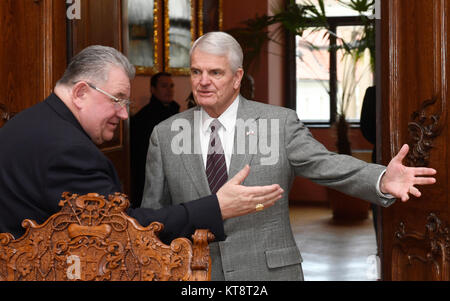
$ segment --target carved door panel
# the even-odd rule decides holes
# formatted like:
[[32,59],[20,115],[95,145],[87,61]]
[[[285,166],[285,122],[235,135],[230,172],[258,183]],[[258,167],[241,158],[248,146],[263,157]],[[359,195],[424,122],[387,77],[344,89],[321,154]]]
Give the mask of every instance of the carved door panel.
[[449,225],[449,163],[450,155],[447,143],[450,134],[447,124],[447,108],[449,71],[448,62],[449,57],[448,18],[450,0],[383,0],[382,4],[381,17],[381,104],[381,119],[382,163],[387,164],[405,142],[410,145],[410,151],[405,162],[410,166],[428,166],[438,170],[437,185],[421,186],[422,198],[413,197],[406,203],[398,202],[392,206],[382,210],[381,252],[382,262],[382,276],[384,280],[449,280],[449,235],[447,225]]
[[55,83],[64,71],[66,63],[65,18],[65,3],[61,1],[43,0],[38,1],[18,0],[1,0],[0,5],[0,64],[1,68],[0,79],[0,127],[4,125],[13,115],[43,100],[51,91]]
[[[79,19],[75,18],[69,21],[68,32],[68,40],[69,56],[71,57],[76,54],[89,45],[101,45],[113,47],[122,52],[122,43],[121,0],[94,0],[96,1],[81,0],[79,8]],[[128,135],[129,120],[121,122],[120,127],[118,127],[112,141],[107,142],[99,146],[102,151],[112,160],[117,170],[125,193],[129,195],[129,133]]]

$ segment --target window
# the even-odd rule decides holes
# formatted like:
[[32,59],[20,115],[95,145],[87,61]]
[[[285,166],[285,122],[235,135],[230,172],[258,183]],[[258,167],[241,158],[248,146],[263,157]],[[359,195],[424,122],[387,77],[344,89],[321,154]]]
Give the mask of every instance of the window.
[[318,123],[330,121],[330,96],[329,92],[330,88],[330,65],[329,42],[325,35],[325,30],[319,30],[316,28],[312,28],[304,32],[303,37],[296,36],[296,72],[297,76],[296,83],[297,94],[296,105],[298,114],[301,120],[305,122],[314,122]]
[[[302,121],[311,125],[329,125],[335,121],[336,114],[344,112],[347,120],[352,123],[359,123],[361,107],[365,92],[368,87],[373,85],[373,73],[371,68],[370,55],[368,49],[355,64],[351,56],[342,49],[342,40],[349,45],[353,44],[364,34],[364,27],[362,21],[357,12],[345,7],[337,0],[325,0],[325,7],[331,32],[336,33],[336,37],[327,35],[327,30],[313,27],[304,32],[302,37],[296,37],[295,43],[296,65],[296,109],[299,116]],[[314,0],[309,3],[316,4]],[[299,4],[303,1],[296,0]]]

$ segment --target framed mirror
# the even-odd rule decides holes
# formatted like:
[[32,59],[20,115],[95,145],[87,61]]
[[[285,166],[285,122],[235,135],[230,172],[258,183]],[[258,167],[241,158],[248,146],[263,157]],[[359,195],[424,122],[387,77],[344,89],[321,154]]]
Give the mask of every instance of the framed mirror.
[[161,14],[160,1],[156,0],[123,0],[123,13],[124,51],[131,63],[135,65],[136,69],[136,74],[144,74],[151,75],[161,71],[160,52],[162,51],[158,47],[158,41],[161,40],[161,31],[159,22],[159,15]]
[[223,3],[223,0],[199,0],[198,15],[198,29],[199,37],[205,33],[212,31],[218,31],[222,30],[223,18],[223,11],[222,7]]
[[165,71],[169,72],[175,75],[188,75],[190,71],[190,63],[189,50],[195,38],[195,9],[194,0],[164,0],[165,14],[164,20],[165,36]]

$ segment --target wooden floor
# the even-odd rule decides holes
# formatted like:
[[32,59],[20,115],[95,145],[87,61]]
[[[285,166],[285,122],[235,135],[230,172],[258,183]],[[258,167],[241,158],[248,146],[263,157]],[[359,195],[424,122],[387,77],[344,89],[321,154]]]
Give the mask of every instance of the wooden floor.
[[332,213],[329,208],[321,206],[291,206],[290,211],[290,215],[291,223],[297,244],[301,252],[303,259],[302,265],[304,273],[305,281],[372,281],[377,279],[373,276],[375,271],[374,267],[376,251],[376,240],[371,216],[366,220],[359,222],[336,223],[332,218]]

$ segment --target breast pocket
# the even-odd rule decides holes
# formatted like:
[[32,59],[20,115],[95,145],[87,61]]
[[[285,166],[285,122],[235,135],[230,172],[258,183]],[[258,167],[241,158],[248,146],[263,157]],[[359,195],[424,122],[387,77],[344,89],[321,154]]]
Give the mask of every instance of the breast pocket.
[[273,166],[263,165],[250,165],[250,172],[244,183],[246,185],[252,186],[255,185],[270,185],[275,183],[280,184],[280,180],[284,178],[283,173],[281,166],[277,165]]
[[303,261],[300,252],[296,246],[292,246],[294,247],[290,247],[278,249],[271,249],[265,251],[266,260],[268,268],[276,268],[293,265],[299,264]]

